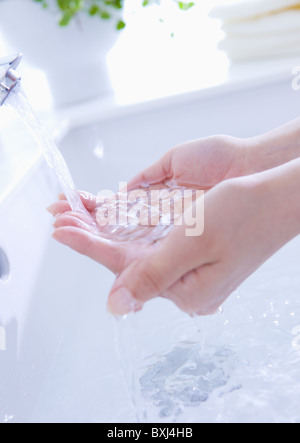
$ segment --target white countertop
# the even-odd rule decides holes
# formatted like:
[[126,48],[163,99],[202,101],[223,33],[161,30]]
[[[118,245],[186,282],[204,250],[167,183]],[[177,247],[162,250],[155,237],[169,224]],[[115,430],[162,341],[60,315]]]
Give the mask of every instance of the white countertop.
[[[220,95],[232,93],[236,91],[260,87],[267,84],[290,80],[292,89],[292,71],[295,66],[300,65],[300,59],[294,58],[290,59],[259,61],[232,65],[228,64],[227,69],[224,64],[223,79],[211,79],[211,84],[203,83],[198,89],[184,90],[179,88],[172,94],[161,94],[157,97],[141,99],[133,93],[130,97],[121,97],[117,95],[110,97],[78,104],[58,110],[39,110],[42,119],[50,131],[57,140],[61,139],[69,129],[108,120],[112,120],[123,116],[136,114],[171,106],[175,107],[185,103],[199,101]],[[6,107],[1,107],[0,112],[0,202],[4,199],[41,157],[41,154],[35,142],[21,121]],[[31,72],[25,65],[24,73],[28,83],[28,76]],[[48,93],[45,83],[41,83],[47,95]],[[300,95],[299,91],[294,93]]]
[[5,107],[0,108],[0,201],[1,203],[22,180],[27,173],[34,165],[40,159],[41,155],[39,150],[26,129],[20,120],[14,116],[12,111]]
[[157,109],[164,107],[174,106],[195,101],[199,101],[220,95],[232,93],[241,90],[258,88],[267,84],[272,84],[283,81],[290,81],[292,86],[293,75],[292,72],[295,66],[300,66],[300,58],[288,58],[290,59],[259,61],[232,65],[228,67],[222,81],[216,81],[209,84],[204,84],[197,89],[185,90],[178,89],[176,93],[167,95],[161,95],[157,97],[140,100],[133,94],[131,99],[119,100],[118,96],[95,100],[70,106],[56,111],[58,121],[67,120],[70,127],[77,127],[118,118],[123,116],[130,115]]
[[[217,43],[223,37],[219,22],[208,17],[207,12],[197,14],[195,9],[184,15],[180,14],[162,26],[155,15],[149,19],[149,9],[143,7],[139,14],[128,17],[128,27],[120,36],[119,41],[108,56],[108,62],[115,94],[110,97],[97,99],[56,110],[51,109],[51,100],[48,87],[43,74],[26,65],[26,56],[20,67],[23,87],[35,108],[39,111],[42,119],[51,132],[57,132],[56,137],[61,138],[68,129],[118,118],[123,116],[152,111],[163,107],[172,107],[217,96],[281,81],[291,81],[292,88],[292,71],[296,66],[300,66],[300,57],[273,59],[231,64],[226,55],[217,49]],[[23,124],[5,108],[0,108],[0,202],[40,157],[39,150]],[[143,14],[147,14],[147,20],[143,20]],[[204,10],[210,8],[203,3]],[[182,26],[185,19],[187,26]]]
[[[11,193],[15,188],[22,184],[23,180],[25,180],[29,173],[37,167],[42,159],[42,153],[37,143],[24,124],[11,107],[5,106],[0,108],[0,203],[2,203]],[[41,116],[47,128],[57,143],[58,143],[68,130],[65,124],[65,120],[59,124],[54,114],[50,113]]]
[[[197,6],[184,13],[171,2],[166,8],[142,8],[139,0],[126,6],[127,10],[125,18],[127,25],[125,31],[121,33],[117,43],[109,54],[107,60],[115,96],[67,107],[57,113],[58,121],[68,120],[71,126],[83,125],[113,118],[129,113],[141,112],[149,109],[202,99],[213,95],[226,93],[242,88],[250,88],[257,85],[292,78],[292,71],[295,66],[300,66],[300,50],[298,57],[260,60],[232,64],[224,52],[218,50],[218,44],[223,36],[220,21],[209,18],[209,11],[215,0],[200,1]],[[26,68],[26,56],[22,64],[23,86],[35,107],[45,109],[51,101],[45,78],[40,73]]]

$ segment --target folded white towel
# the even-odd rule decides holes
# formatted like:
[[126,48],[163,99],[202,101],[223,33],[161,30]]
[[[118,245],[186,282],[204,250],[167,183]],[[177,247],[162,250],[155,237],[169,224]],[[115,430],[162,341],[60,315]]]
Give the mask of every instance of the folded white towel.
[[272,34],[284,34],[296,31],[300,31],[300,10],[292,10],[278,14],[266,16],[259,19],[232,23],[223,23],[223,31],[229,36],[237,36],[235,37],[243,36],[247,37],[256,36],[264,36]]
[[238,38],[234,37],[226,37],[219,45],[219,49],[226,51],[231,59],[235,61],[250,59],[292,55],[300,55],[300,30],[296,32],[279,35],[264,36],[264,38],[256,37],[242,37]]
[[300,0],[226,0],[228,1],[223,0],[224,3],[214,7],[210,12],[211,17],[220,19],[224,21],[228,21],[233,22],[247,19],[252,18],[281,10],[299,5],[300,7]]

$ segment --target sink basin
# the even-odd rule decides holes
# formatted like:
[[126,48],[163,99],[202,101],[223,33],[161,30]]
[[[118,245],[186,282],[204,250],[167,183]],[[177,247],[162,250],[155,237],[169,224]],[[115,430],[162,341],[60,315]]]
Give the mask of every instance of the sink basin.
[[[297,303],[300,286],[299,269],[300,241],[296,239],[274,257],[242,286],[238,294],[234,294],[224,307],[224,314],[204,320],[207,346],[223,350],[223,360],[231,355],[228,377],[199,404],[192,407],[182,407],[177,415],[169,415],[139,392],[139,407],[132,407],[132,392],[128,392],[126,381],[115,348],[115,324],[105,311],[106,299],[115,276],[97,264],[54,242],[50,237],[51,218],[43,210],[55,197],[57,188],[45,164],[40,158],[34,162],[17,186],[10,187],[0,204],[0,262],[4,266],[0,283],[0,422],[134,422],[140,420],[194,422],[300,421],[299,406],[300,379],[298,370],[300,355],[295,343],[295,329],[299,323],[300,307]],[[192,95],[126,108],[110,110],[109,115],[104,112],[70,131],[60,145],[79,189],[97,192],[101,189],[118,189],[119,182],[127,180],[173,146],[190,139],[221,133],[247,137],[264,132],[297,117],[299,113],[299,99],[287,78],[277,82],[204,96]],[[147,358],[151,353],[157,356],[156,366],[160,362],[159,354],[167,351],[181,339],[195,339],[194,322],[165,300],[155,300],[136,316],[136,346],[142,351],[137,355],[136,382],[144,379]],[[127,367],[126,359],[121,348],[121,356]]]

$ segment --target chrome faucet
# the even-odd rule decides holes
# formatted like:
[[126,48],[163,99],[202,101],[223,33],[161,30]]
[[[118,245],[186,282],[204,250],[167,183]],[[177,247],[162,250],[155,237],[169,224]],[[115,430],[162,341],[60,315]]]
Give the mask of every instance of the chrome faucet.
[[0,106],[2,106],[10,93],[20,81],[21,79],[15,71],[22,59],[22,54],[16,54],[14,55],[8,56],[0,59]]

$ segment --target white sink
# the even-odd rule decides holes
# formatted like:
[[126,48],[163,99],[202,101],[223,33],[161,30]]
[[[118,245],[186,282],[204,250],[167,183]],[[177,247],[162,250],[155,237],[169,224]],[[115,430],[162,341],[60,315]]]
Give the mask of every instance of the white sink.
[[[95,422],[136,421],[136,415],[142,417],[142,408],[148,409],[148,419],[167,421],[151,406],[141,405],[137,415],[132,406],[123,375],[115,350],[115,335],[113,323],[106,313],[106,299],[114,278],[107,270],[50,239],[51,218],[44,210],[56,193],[51,175],[43,162],[39,162],[0,205],[0,247],[6,254],[10,268],[10,279],[0,282],[0,421],[25,422]],[[161,156],[166,150],[183,141],[217,133],[225,133],[238,136],[251,136],[271,129],[299,116],[299,97],[291,88],[289,78],[280,82],[206,97],[193,95],[141,106],[119,109],[93,117],[93,126],[85,125],[70,132],[61,147],[79,188],[96,192],[102,189],[118,189],[118,181],[125,181],[138,171]],[[300,421],[299,407],[291,414],[291,407],[298,404],[300,388],[299,371],[283,370],[276,356],[277,336],[281,348],[286,347],[287,362],[293,357],[297,366],[300,357],[292,347],[293,329],[299,322],[300,308],[294,303],[300,288],[299,273],[296,269],[300,251],[299,239],[296,239],[255,274],[240,290],[242,301],[235,296],[226,304],[224,315],[205,320],[208,343],[233,348],[240,365],[233,370],[228,387],[217,390],[198,408],[187,408],[177,417],[177,421],[254,421]],[[187,335],[191,327],[189,318],[183,317],[171,304],[158,300],[150,304],[140,316],[138,344],[145,354],[165,348],[170,341],[168,331],[180,323],[182,328],[177,334],[182,336],[184,326]],[[275,310],[284,320],[279,329],[274,323]],[[265,377],[261,374],[264,361]]]

